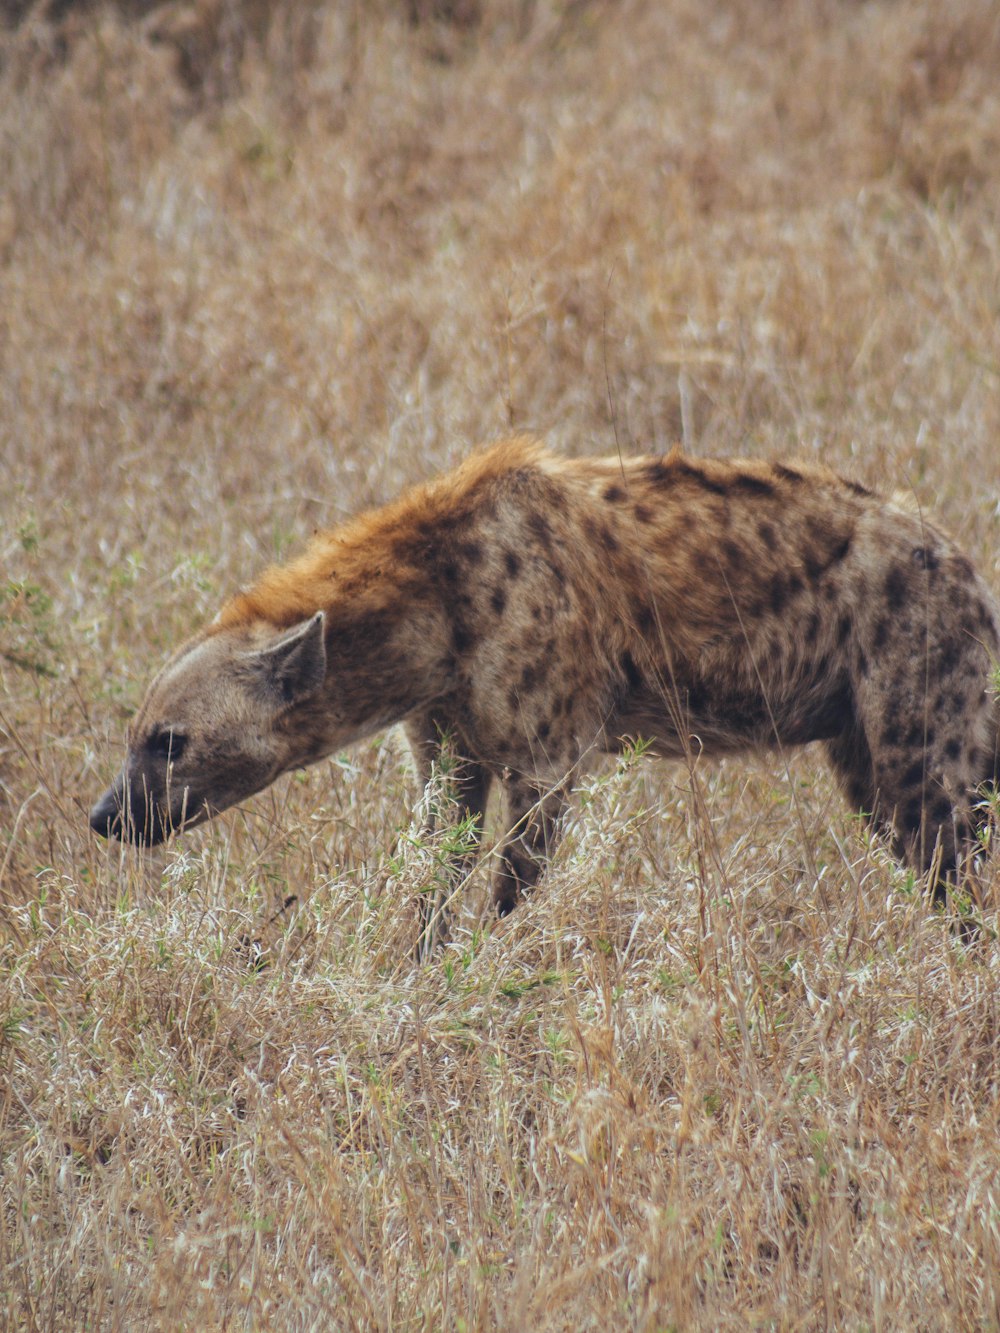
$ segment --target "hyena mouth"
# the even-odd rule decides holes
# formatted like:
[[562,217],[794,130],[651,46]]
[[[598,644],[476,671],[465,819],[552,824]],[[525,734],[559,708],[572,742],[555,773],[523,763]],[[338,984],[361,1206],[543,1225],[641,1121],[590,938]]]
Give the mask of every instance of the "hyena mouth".
[[90,826],[100,836],[149,847],[163,843],[175,830],[173,824],[155,804],[146,801],[138,812],[130,807],[130,803],[123,800],[120,792],[113,786],[100,799],[91,810],[89,818]]

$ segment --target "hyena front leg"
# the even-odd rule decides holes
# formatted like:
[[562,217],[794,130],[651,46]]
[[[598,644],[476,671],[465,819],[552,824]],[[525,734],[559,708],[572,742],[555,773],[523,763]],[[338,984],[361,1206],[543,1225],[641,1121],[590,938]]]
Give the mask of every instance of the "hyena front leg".
[[856,719],[846,726],[842,734],[826,742],[826,749],[829,761],[853,814],[864,813],[870,818],[875,816],[877,800],[872,756],[863,725]]
[[499,849],[500,864],[494,876],[493,896],[498,916],[503,917],[512,911],[527,889],[535,884],[554,850],[560,835],[558,822],[566,804],[566,790],[564,785],[549,789],[519,775],[506,774],[501,780],[503,797],[503,819],[507,832]]
[[[423,893],[420,899],[420,931],[417,949],[418,958],[424,958],[447,937],[447,902],[452,892],[470,873],[478,855],[492,775],[483,765],[459,753],[454,742],[432,716],[408,723],[405,729],[421,785],[426,795],[427,831],[432,834],[439,826],[469,820],[469,828],[460,853],[454,856],[448,868],[448,885],[440,891]],[[439,784],[437,792],[427,791],[435,780]]]

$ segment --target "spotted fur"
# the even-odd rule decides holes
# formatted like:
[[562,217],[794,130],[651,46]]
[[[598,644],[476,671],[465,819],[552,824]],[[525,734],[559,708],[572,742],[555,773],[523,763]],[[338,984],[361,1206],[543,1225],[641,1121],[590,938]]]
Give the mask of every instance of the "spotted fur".
[[402,498],[316,538],[301,557],[267,572],[179,652],[153,682],[133,726],[123,775],[91,812],[96,830],[150,843],[243,799],[279,776],[392,724],[402,723],[425,778],[446,734],[457,748],[456,782],[465,807],[481,819],[492,784],[501,785],[506,829],[493,885],[497,910],[505,915],[537,878],[555,843],[567,791],[589,757],[641,736],[667,759],[823,743],[852,808],[863,810],[889,830],[900,855],[939,885],[958,873],[974,832],[976,789],[998,776],[998,711],[987,680],[1000,646],[999,607],[964,555],[923,517],[825,469],[803,464],[663,458],[567,460],[521,437],[498,444]]

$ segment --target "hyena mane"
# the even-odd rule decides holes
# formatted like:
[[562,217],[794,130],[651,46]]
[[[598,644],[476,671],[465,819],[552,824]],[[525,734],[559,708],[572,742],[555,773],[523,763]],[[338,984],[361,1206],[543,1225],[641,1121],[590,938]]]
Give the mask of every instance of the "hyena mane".
[[641,738],[668,760],[822,743],[850,803],[887,831],[899,856],[928,877],[935,894],[966,872],[975,843],[982,790],[998,776],[998,707],[990,682],[1000,643],[998,604],[961,550],[922,515],[814,464],[670,456],[572,460],[553,455],[532,439],[514,438],[479,453],[454,470],[315,539],[300,557],[266,572],[176,653],[153,681],[131,727],[124,769],[90,814],[95,830],[148,845],[211,816],[296,769],[392,724],[403,724],[422,778],[428,778],[445,736],[453,747],[456,797],[480,829],[491,786],[500,785],[504,834],[496,854],[493,894],[498,913],[506,914],[537,879],[556,842],[568,790],[589,759]]

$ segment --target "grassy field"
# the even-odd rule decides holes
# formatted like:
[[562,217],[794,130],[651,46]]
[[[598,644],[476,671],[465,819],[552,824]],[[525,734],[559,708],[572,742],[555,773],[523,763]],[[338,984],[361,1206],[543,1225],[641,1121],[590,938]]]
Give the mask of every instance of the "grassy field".
[[463,457],[471,445],[523,427],[578,455],[664,449],[819,458],[867,483],[908,490],[951,531],[1000,590],[1000,12],[993,0],[621,0],[381,0],[303,5],[201,0],[189,6],[6,6],[0,29],[0,1327],[13,1330],[971,1329],[1000,1327],[1000,954],[992,899],[982,940],[964,949],[903,871],[856,825],[813,754],[681,769],[637,759],[604,769],[578,795],[555,866],[530,903],[494,927],[480,870],[462,893],[452,944],[429,964],[413,962],[416,903],[443,851],[415,823],[416,793],[397,737],[384,737],[297,776],[156,854],[138,855],[92,837],[85,813],[120,761],[125,725],[153,668],[244,581],[311,533]]

